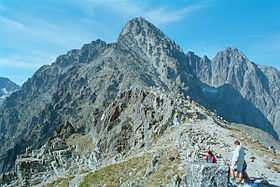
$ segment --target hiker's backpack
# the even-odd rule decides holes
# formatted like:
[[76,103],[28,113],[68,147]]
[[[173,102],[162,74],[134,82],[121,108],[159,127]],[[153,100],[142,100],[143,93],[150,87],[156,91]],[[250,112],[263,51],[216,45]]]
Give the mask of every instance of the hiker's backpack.
[[251,181],[245,181],[245,185],[246,184],[253,187],[258,187],[258,184],[255,183]]

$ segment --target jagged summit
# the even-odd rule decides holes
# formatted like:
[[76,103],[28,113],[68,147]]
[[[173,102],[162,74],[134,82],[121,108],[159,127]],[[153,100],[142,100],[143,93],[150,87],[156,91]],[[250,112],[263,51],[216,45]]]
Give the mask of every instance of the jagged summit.
[[238,62],[247,62],[249,61],[247,57],[239,50],[235,47],[228,47],[223,51],[218,52],[215,58],[218,57],[218,58],[222,56],[226,58],[237,59],[238,59]]
[[158,29],[150,22],[141,17],[137,17],[129,21],[123,28],[119,36],[121,37],[125,35],[130,32],[133,32],[134,34],[138,34],[142,31],[144,30],[147,31],[155,29],[158,32],[163,33]]
[[97,41],[93,41],[87,44],[84,44],[81,49],[75,49],[71,50],[65,54],[61,55],[56,59],[55,64],[65,67],[70,65],[77,64],[86,64],[90,62],[96,55],[101,53],[105,49],[107,45],[106,42],[103,41],[99,39],[95,40]]
[[158,28],[148,21],[141,17],[140,17],[132,19],[128,22],[122,30],[119,36],[118,41],[120,43],[121,43],[130,48],[139,48],[147,54],[152,56],[152,49],[156,47],[159,47],[164,49],[173,50],[177,50],[183,53],[182,49],[177,45],[176,45],[174,41],[170,39],[161,31]]

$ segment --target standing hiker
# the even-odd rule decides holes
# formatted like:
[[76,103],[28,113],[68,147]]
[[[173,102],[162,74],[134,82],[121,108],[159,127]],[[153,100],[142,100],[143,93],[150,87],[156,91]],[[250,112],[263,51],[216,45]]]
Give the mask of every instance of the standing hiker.
[[174,121],[175,125],[181,126],[180,125],[180,117],[178,112],[176,110],[174,117]]
[[230,168],[231,173],[231,177],[234,181],[235,177],[235,176],[234,172],[237,171],[237,176],[239,173],[239,181],[240,183],[243,177],[243,173],[242,173],[244,161],[245,153],[244,149],[241,147],[240,142],[236,140],[234,143],[235,147],[233,154],[232,161],[231,170]]
[[192,99],[191,96],[188,95],[187,98],[190,104],[192,103]]

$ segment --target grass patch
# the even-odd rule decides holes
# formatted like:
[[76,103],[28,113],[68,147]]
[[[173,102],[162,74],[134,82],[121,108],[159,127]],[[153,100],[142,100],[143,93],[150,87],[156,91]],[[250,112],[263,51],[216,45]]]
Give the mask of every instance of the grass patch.
[[137,179],[142,180],[144,173],[144,171],[148,165],[153,156],[153,153],[149,153],[145,155],[140,157],[136,157],[120,163],[114,164],[108,166],[95,171],[95,172],[91,173],[84,177],[84,181],[80,184],[81,187],[88,186],[102,186],[105,184],[108,186],[117,186],[129,180],[133,180]]
[[56,186],[63,187],[67,187],[69,186],[69,182],[75,177],[73,176],[66,178],[59,178],[55,181],[54,181],[51,183],[47,184],[47,187],[52,187]]
[[177,150],[175,149],[171,151],[166,155],[164,155],[161,157],[159,162],[163,163],[163,164],[156,172],[152,173],[147,182],[145,186],[152,186],[156,187],[162,184],[164,184],[165,185],[170,183],[171,179],[174,175],[177,175],[182,176],[185,170],[178,170],[178,169],[180,162],[178,158],[179,155]]
[[92,142],[91,134],[84,135],[76,133],[76,134],[71,135],[66,141],[67,145],[75,148],[76,147],[78,146],[79,147],[79,151],[78,153],[80,156],[87,152],[92,152],[96,145]]
[[133,158],[121,163],[110,165],[90,173],[84,177],[84,181],[80,185],[81,187],[92,186],[102,186],[106,183],[106,186],[117,186],[122,184],[128,181],[136,181],[140,182],[144,181],[146,184],[143,186],[158,186],[161,184],[169,184],[173,176],[176,175],[182,176],[185,170],[178,170],[180,162],[178,158],[178,153],[176,149],[175,149],[160,157],[158,163],[161,163],[157,171],[153,171],[147,178],[143,178],[145,177],[146,170],[151,161],[153,157],[154,153],[149,153],[143,156]]

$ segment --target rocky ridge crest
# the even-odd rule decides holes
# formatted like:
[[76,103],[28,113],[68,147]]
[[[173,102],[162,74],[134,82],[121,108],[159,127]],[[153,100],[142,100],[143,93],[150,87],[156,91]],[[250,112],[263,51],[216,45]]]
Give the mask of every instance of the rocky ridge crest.
[[[275,153],[271,150],[266,149],[255,139],[246,135],[232,125],[196,103],[190,103],[181,96],[158,89],[147,90],[138,88],[122,91],[108,106],[97,121],[97,125],[87,134],[77,133],[72,125],[68,122],[59,127],[56,135],[52,137],[38,150],[27,149],[25,154],[18,156],[14,171],[2,175],[0,181],[6,186],[31,185],[37,186],[44,185],[58,186],[63,185],[68,186],[87,185],[96,186],[100,185],[127,186],[179,186],[202,185],[227,186],[228,178],[228,166],[230,162],[232,142],[239,137],[246,150],[246,160],[248,164],[248,173],[254,180],[260,184],[266,183],[277,184],[279,173],[271,164],[276,164],[280,162],[279,152]],[[208,149],[213,150],[219,164],[208,164],[203,160]],[[173,123],[175,110],[180,113],[182,122],[179,127]],[[271,168],[266,169],[264,159]]]

